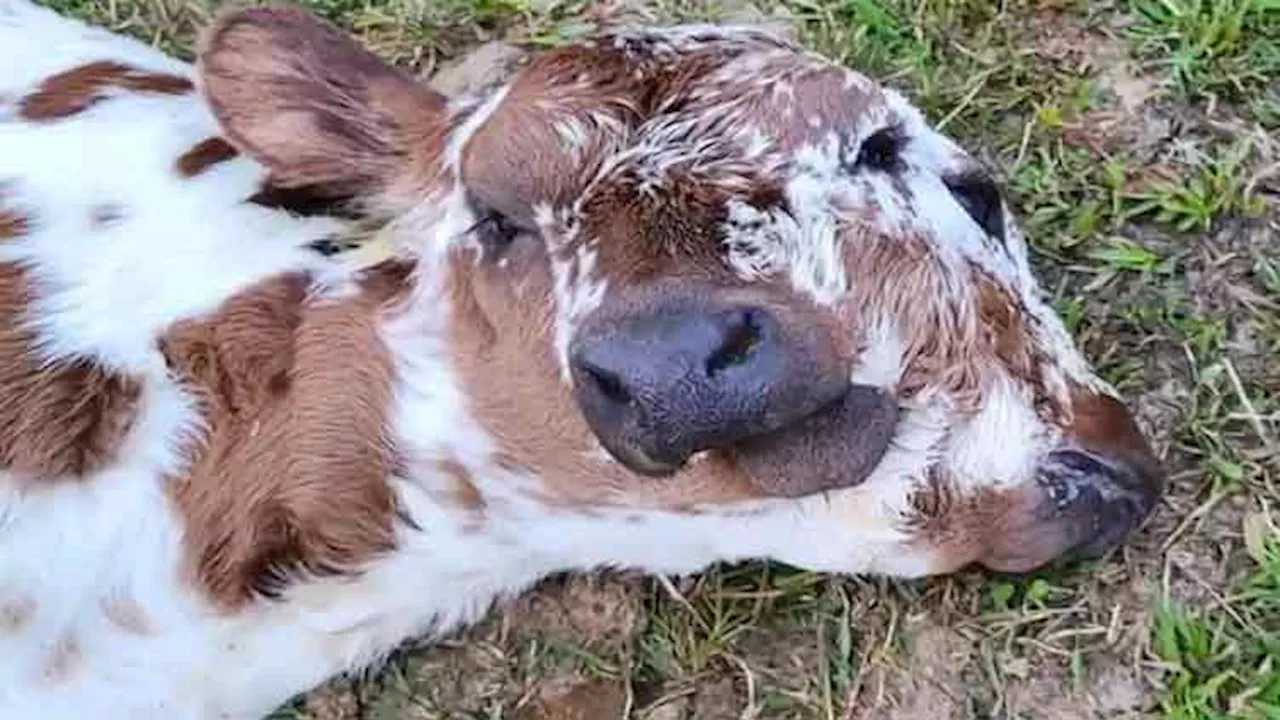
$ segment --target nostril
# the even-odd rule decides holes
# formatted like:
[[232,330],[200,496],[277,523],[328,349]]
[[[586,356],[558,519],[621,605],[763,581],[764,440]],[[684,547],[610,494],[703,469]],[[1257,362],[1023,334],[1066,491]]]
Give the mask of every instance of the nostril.
[[1087,454],[1073,450],[1064,450],[1055,454],[1056,461],[1074,473],[1082,476],[1103,477],[1112,475],[1114,471],[1097,459]]
[[631,403],[632,397],[627,390],[619,374],[587,362],[579,363],[579,369],[596,388],[603,397],[618,405],[625,405]]
[[706,377],[713,378],[727,368],[745,363],[761,339],[761,323],[754,310],[743,310],[735,313],[728,319],[724,340],[720,345],[708,358],[705,364]]

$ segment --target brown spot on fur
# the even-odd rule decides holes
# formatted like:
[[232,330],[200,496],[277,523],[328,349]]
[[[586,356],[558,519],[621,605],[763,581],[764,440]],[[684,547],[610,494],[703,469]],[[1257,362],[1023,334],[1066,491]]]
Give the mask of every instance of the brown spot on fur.
[[436,146],[447,101],[358,44],[350,35],[298,8],[278,6],[241,9],[225,15],[203,36],[198,58],[203,90],[228,142],[266,165],[278,187],[314,186],[319,194],[329,196],[384,189],[403,176],[420,146]]
[[995,354],[1018,376],[1026,380],[1032,372],[1032,354],[1028,345],[1028,335],[1022,324],[1019,305],[1007,291],[988,278],[975,274],[978,297],[978,309],[980,318],[989,343]]
[[1153,486],[1149,492],[1161,493],[1164,483],[1164,471],[1137,423],[1135,417],[1122,402],[1108,395],[1074,385],[1070,388],[1071,422],[1067,429],[1069,436],[1084,449],[1128,466],[1130,470],[1144,476]]
[[[687,278],[727,286],[733,285],[734,277],[724,258],[722,225],[727,217],[727,202],[740,199],[756,207],[773,208],[780,206],[783,196],[781,187],[769,178],[762,175],[747,177],[740,173],[717,175],[676,166],[666,170],[668,181],[659,187],[642,190],[646,180],[636,174],[622,173],[596,191],[585,204],[587,219],[583,221],[582,238],[600,238],[597,245],[599,274],[613,286],[630,287],[666,278]],[[722,185],[740,182],[752,189],[748,192],[733,191]]]
[[39,480],[62,476],[85,476],[111,463],[136,418],[141,388],[140,381],[105,369],[88,359],[66,359],[47,366],[35,354],[35,337],[24,326],[24,314],[32,298],[25,271],[15,264],[0,263],[0,396],[6,399],[0,406],[0,465],[24,479]]
[[15,212],[0,208],[0,240],[5,240],[20,237],[26,234],[30,229],[30,223],[29,219]]
[[948,391],[960,408],[973,408],[978,405],[983,384],[981,356],[974,351],[980,347],[978,324],[958,314],[952,303],[953,294],[947,280],[948,272],[927,242],[919,238],[886,238],[860,217],[845,217],[846,266],[852,293],[842,301],[841,312],[848,327],[870,330],[882,319],[894,322],[903,346],[901,356],[902,373],[897,390],[901,398],[910,399],[929,387]]
[[1061,423],[1071,416],[1064,399],[1049,388],[1044,371],[1046,360],[1032,341],[1032,335],[1025,321],[1025,309],[1010,291],[974,267],[973,271],[978,297],[978,312],[981,329],[985,336],[985,348],[1001,362],[1014,380],[1022,383],[1031,391],[1038,414],[1050,422]]
[[125,633],[142,636],[152,634],[154,629],[147,615],[135,598],[116,595],[112,595],[101,600],[101,609],[104,615],[112,624]]
[[452,479],[455,484],[451,498],[454,503],[465,510],[473,512],[483,512],[488,505],[477,485],[471,473],[464,465],[455,460],[445,460],[438,463],[440,470]]
[[[537,56],[518,76],[506,97],[467,145],[463,159],[468,187],[483,204],[526,223],[532,222],[531,207],[536,203],[563,204],[577,197],[584,182],[594,174],[594,167],[625,140],[599,121],[606,118],[620,128],[636,125],[641,118],[644,87],[635,78],[628,63],[618,52],[574,47],[553,50]],[[573,122],[587,131],[581,139],[587,146],[570,151],[557,131],[557,124]]]
[[0,603],[0,634],[15,634],[23,630],[29,623],[35,613],[36,607],[35,601],[28,597],[19,596]]
[[114,61],[96,61],[49,77],[33,92],[20,102],[18,117],[32,122],[65,118],[83,111],[106,98],[111,89],[171,95],[186,94],[194,88],[192,82],[187,78],[170,74],[145,71]]
[[[1016,381],[1028,384],[1044,414],[1051,415],[1060,410],[1043,377],[1043,359],[1033,345],[1021,303],[1007,290],[977,269],[971,267],[974,293],[957,299],[945,263],[927,242],[919,238],[881,238],[857,216],[845,217],[846,266],[852,292],[841,304],[847,327],[872,328],[879,319],[892,319],[903,344],[901,362],[903,368],[898,391],[906,399],[930,388],[947,392],[962,412],[977,409],[998,368]],[[972,303],[966,308],[956,303]]]
[[[736,43],[713,43],[695,49],[657,50],[642,43],[566,47],[537,54],[520,70],[505,98],[468,144],[463,158],[468,187],[482,203],[527,224],[532,220],[530,208],[541,203],[559,206],[574,202],[607,156],[632,142],[630,131],[658,114],[679,115],[703,124],[690,132],[695,139],[717,139],[745,124],[757,128],[780,151],[792,151],[804,145],[825,140],[832,127],[851,127],[877,98],[860,89],[845,88],[845,70],[801,56],[776,53],[781,44],[762,36]],[[753,67],[740,73],[720,72],[738,58],[750,57]],[[736,114],[729,128],[723,110],[732,105]]]
[[938,471],[930,471],[928,478],[909,498],[910,510],[904,524],[915,544],[929,552],[933,560],[932,572],[948,573],[974,562],[1013,571],[1019,568],[1030,569],[1052,558],[1067,545],[1065,527],[1059,524],[1035,521],[1042,496],[1033,486],[1020,486],[1008,489],[984,488],[962,491]]
[[232,298],[209,318],[180,324],[165,335],[160,346],[172,370],[200,397],[208,430],[204,440],[188,449],[192,459],[189,474],[174,484],[173,498],[185,520],[187,560],[199,584],[221,605],[232,609],[259,595],[277,596],[296,574],[338,574],[358,571],[362,563],[394,548],[395,500],[387,479],[400,464],[387,435],[385,415],[391,399],[392,363],[377,331],[376,316],[398,291],[385,267],[360,296],[339,300],[307,299],[308,278],[294,274],[265,282]]
[[1068,428],[1072,437],[1090,447],[1109,446],[1111,454],[1145,454],[1149,452],[1149,447],[1133,417],[1117,399],[1079,387],[1074,387],[1071,394],[1072,400],[1073,422]]
[[186,179],[198,175],[214,165],[234,158],[239,154],[230,144],[220,137],[210,137],[195,145],[180,156],[176,164],[178,174]]
[[52,683],[62,683],[70,680],[73,674],[82,663],[83,657],[81,646],[77,637],[69,633],[59,638],[45,660],[42,670],[43,679]]

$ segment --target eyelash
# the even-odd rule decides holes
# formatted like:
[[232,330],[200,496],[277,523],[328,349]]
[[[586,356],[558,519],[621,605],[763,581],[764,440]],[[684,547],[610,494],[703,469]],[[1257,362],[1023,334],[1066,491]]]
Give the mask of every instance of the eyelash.
[[521,234],[522,230],[511,222],[502,214],[492,211],[488,211],[483,214],[472,229],[481,244],[487,252],[500,253],[504,250]]

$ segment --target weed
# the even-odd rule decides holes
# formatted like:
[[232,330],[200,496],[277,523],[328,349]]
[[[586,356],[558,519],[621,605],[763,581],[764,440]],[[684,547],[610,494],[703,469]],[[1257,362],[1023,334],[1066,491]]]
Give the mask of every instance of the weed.
[[1231,596],[1222,598],[1216,612],[1191,612],[1166,599],[1156,612],[1152,640],[1153,653],[1164,664],[1168,695],[1160,703],[1167,720],[1194,720],[1224,718],[1248,718],[1269,719],[1280,717],[1280,534],[1257,539],[1255,565]]
[[1136,20],[1130,30],[1138,51],[1155,65],[1169,69],[1180,90],[1191,95],[1230,92],[1238,96],[1246,96],[1251,90],[1272,83],[1280,70],[1280,5],[1273,0],[1134,0],[1129,4]]

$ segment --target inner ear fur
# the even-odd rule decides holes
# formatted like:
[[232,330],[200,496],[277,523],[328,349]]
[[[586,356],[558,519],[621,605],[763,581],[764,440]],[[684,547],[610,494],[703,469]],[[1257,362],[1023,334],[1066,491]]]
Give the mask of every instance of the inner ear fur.
[[446,99],[363,48],[349,34],[305,11],[287,6],[264,6],[232,11],[220,17],[201,37],[196,63],[200,86],[228,142],[268,167],[276,186],[326,188],[337,194],[367,193],[385,187],[409,169],[417,154],[430,151],[445,119]]

